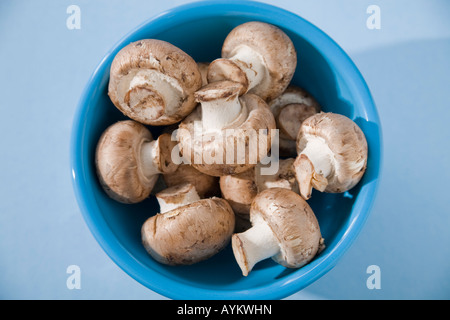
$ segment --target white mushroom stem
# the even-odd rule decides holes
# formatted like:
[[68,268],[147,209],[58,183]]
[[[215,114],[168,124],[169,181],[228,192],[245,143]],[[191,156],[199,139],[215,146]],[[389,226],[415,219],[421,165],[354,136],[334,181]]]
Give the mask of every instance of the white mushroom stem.
[[219,132],[228,125],[235,121],[239,121],[239,119],[246,115],[243,107],[239,99],[239,93],[242,88],[241,84],[231,81],[226,80],[222,81],[218,81],[207,85],[195,93],[196,101],[201,104],[203,132]]
[[267,73],[268,73],[261,55],[251,48],[245,45],[240,45],[235,48],[232,53],[232,57],[229,59],[236,63],[246,75],[248,82],[248,87],[247,92],[263,81]]
[[141,161],[143,174],[148,178],[152,176],[160,173],[158,162],[159,158],[158,152],[159,154],[158,140],[154,140],[150,142],[143,142],[141,147],[140,160]]
[[333,153],[324,139],[317,137],[309,139],[305,149],[300,153],[306,155],[313,165],[316,173],[321,175],[326,178],[330,175],[333,167],[332,158],[333,160]]
[[305,199],[309,199],[311,197],[312,187],[313,187],[320,191],[324,191],[328,184],[327,180],[334,168],[334,154],[325,141],[325,140],[319,137],[310,137],[305,148],[299,155],[296,160],[294,165],[298,182],[299,183],[300,193]]
[[280,252],[280,247],[276,237],[270,227],[264,219],[259,218],[252,221],[252,227],[243,233],[234,234],[232,238],[232,249],[237,262],[244,276],[247,276],[257,262],[267,259],[276,255]]
[[236,119],[241,112],[242,108],[237,95],[236,95],[230,99],[231,98],[222,98],[214,100],[201,102],[202,112],[202,119],[203,129],[207,132],[219,131],[232,122]]
[[190,184],[182,184],[184,185],[179,185],[169,188],[158,193],[156,195],[157,200],[160,206],[160,213],[165,213],[173,210],[179,207],[181,207],[200,200],[200,198],[194,186]]

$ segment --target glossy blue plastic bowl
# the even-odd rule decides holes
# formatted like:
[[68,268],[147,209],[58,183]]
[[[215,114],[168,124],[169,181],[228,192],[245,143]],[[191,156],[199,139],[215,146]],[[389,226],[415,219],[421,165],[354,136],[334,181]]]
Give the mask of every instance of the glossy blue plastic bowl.
[[[76,196],[86,223],[101,246],[114,262],[132,277],[155,292],[173,299],[280,299],[295,293],[321,277],[334,266],[354,241],[367,218],[376,194],[381,164],[381,130],[377,111],[366,83],[352,61],[336,43],[320,30],[297,15],[273,6],[255,2],[236,1],[206,1],[180,6],[152,18],[127,35],[107,53],[93,73],[81,97],[73,125],[71,148],[71,159],[73,182]],[[293,41],[298,52],[298,64],[293,83],[306,89],[318,100],[324,110],[346,115],[355,121],[362,129],[367,137],[369,148],[368,168],[362,180],[354,189],[344,194],[327,194],[314,192],[310,204],[316,214],[327,246],[325,250],[310,263],[299,269],[286,269],[269,259],[256,265],[248,277],[243,277],[234,259],[230,246],[209,260],[190,266],[168,266],[157,263],[146,252],[141,243],[140,228],[146,219],[158,212],[159,207],[153,197],[137,205],[123,205],[109,198],[102,189],[97,179],[94,162],[95,147],[102,132],[112,123],[125,118],[112,104],[107,94],[107,87],[111,62],[118,51],[130,42],[146,38],[155,38],[165,40],[179,47],[198,61],[210,61],[220,56],[222,42],[230,30],[240,24],[254,19],[276,25],[285,31]]]

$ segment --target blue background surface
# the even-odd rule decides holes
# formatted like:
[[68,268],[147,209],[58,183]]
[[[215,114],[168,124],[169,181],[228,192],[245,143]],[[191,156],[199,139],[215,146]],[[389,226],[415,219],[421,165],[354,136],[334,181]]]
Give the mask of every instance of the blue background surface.
[[[77,104],[85,84],[104,54],[129,31],[154,15],[188,1],[78,1],[7,1],[0,1],[0,108],[2,119],[0,127],[0,249],[0,299],[166,299],[136,282],[111,261],[94,239],[82,218],[72,189],[69,154],[70,133]],[[446,1],[307,0],[287,1],[265,1],[296,13],[316,25],[333,38],[352,58],[365,78],[377,105],[382,125],[384,145],[384,162],[381,181],[376,201],[366,225],[353,245],[333,269],[313,284],[287,299],[450,299],[450,199],[446,186],[450,178],[450,18],[450,3]],[[67,6],[77,4],[81,10],[81,30],[69,30],[66,26]],[[377,4],[381,10],[381,30],[369,30],[366,26],[367,6]],[[68,290],[66,268],[77,264],[81,270],[81,290]],[[381,289],[368,289],[366,268],[375,264],[381,269]]]

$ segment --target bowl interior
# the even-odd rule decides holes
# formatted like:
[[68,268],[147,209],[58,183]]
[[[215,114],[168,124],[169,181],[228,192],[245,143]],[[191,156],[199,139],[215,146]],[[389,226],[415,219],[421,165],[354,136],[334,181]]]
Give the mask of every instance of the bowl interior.
[[[94,235],[104,249],[117,264],[138,281],[159,293],[172,298],[282,298],[303,288],[332,268],[360,230],[371,206],[379,173],[381,144],[378,117],[365,83],[352,63],[337,45],[319,30],[299,17],[269,5],[242,3],[230,7],[221,2],[207,3],[180,7],[159,16],[144,24],[131,33],[107,54],[94,73],[81,99],[73,130],[72,156],[74,185],[79,203],[86,221]],[[230,246],[209,260],[190,266],[165,266],[154,261],[146,252],[141,243],[140,229],[145,220],[158,212],[159,207],[154,197],[135,205],[123,205],[109,198],[102,189],[97,179],[94,161],[95,148],[100,135],[108,126],[116,121],[126,119],[112,104],[107,93],[110,65],[117,51],[130,42],[145,38],[155,38],[167,41],[179,47],[198,61],[210,61],[219,57],[222,43],[229,31],[237,25],[252,20],[264,21],[279,26],[290,36],[298,52],[298,66],[292,83],[308,90],[319,102],[324,110],[342,114],[356,121],[366,135],[369,146],[368,168],[362,181],[350,191],[342,194],[329,194],[314,192],[310,204],[318,219],[327,248],[308,265],[300,269],[286,269],[269,259],[256,265],[248,277],[243,277],[234,259]],[[157,136],[161,128],[151,127],[151,131]]]

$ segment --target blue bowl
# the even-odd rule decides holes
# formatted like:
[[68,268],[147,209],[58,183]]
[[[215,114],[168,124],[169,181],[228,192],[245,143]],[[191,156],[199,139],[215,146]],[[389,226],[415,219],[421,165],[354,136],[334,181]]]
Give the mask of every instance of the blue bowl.
[[[354,241],[364,225],[375,198],[380,173],[382,144],[379,118],[369,90],[363,78],[351,60],[339,46],[323,32],[297,15],[273,6],[256,2],[222,0],[191,3],[177,7],[152,18],[127,35],[107,53],[93,73],[82,94],[73,124],[71,147],[71,165],[74,190],[82,213],[89,228],[101,246],[116,264],[137,281],[160,294],[173,299],[281,299],[301,290],[322,276],[334,266]],[[257,20],[278,26],[290,36],[298,52],[298,65],[292,83],[307,89],[318,101],[324,110],[342,114],[354,120],[365,133],[369,147],[368,168],[362,180],[355,188],[343,194],[329,194],[314,192],[310,204],[316,214],[327,246],[325,250],[310,263],[299,269],[287,269],[275,263],[271,259],[258,263],[248,277],[243,277],[234,257],[230,246],[209,260],[190,266],[167,266],[158,263],[149,256],[141,243],[140,228],[146,219],[158,212],[159,207],[154,197],[135,205],[123,205],[109,198],[100,186],[95,172],[94,155],[97,142],[102,132],[112,123],[125,118],[112,104],[107,94],[110,66],[114,57],[120,49],[131,42],[146,38],[155,38],[168,41],[188,53],[197,61],[210,61],[220,56],[222,43],[229,31],[239,24]]]

